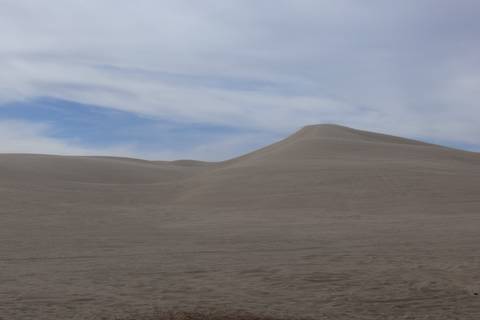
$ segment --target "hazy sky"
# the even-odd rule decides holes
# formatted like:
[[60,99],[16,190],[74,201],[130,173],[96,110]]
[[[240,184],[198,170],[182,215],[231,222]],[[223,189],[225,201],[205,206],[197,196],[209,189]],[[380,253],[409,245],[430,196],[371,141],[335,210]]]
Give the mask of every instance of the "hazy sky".
[[307,124],[318,123],[337,123],[368,130],[385,132],[480,151],[480,0],[205,0],[136,0],[0,0],[0,152],[25,152],[71,154],[107,154],[169,159],[178,158],[224,159],[271,142]]

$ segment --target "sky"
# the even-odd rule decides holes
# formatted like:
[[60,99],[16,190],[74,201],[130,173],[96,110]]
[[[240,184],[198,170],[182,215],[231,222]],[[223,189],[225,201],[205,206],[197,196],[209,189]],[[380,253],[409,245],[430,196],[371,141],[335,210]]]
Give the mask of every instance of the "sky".
[[282,138],[308,124],[335,123],[366,130],[393,134],[480,152],[480,1],[474,0],[205,0],[136,0],[0,0],[0,152],[92,155],[96,154],[170,160],[175,159],[224,160],[258,148]]

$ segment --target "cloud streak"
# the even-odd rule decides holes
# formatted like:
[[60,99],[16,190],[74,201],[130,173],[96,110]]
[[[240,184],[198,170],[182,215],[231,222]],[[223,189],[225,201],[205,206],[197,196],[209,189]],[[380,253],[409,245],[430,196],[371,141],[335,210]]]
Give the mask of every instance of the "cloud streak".
[[0,69],[0,102],[4,103],[46,96],[130,112],[154,118],[186,123],[202,123],[285,134],[307,123],[335,122],[360,128],[455,144],[479,145],[480,85],[479,2],[472,0],[371,1],[361,2],[352,0],[326,1],[320,0],[278,1],[157,1],[143,0],[138,2],[54,0],[49,1],[3,0],[0,16]]
[[209,124],[182,123],[159,119],[101,107],[48,98],[34,100],[1,105],[0,109],[0,152],[10,153],[45,153],[91,155],[105,155],[139,157],[147,159],[157,159],[169,160],[189,158],[211,160],[222,160],[247,152],[281,138],[266,131],[254,131]]

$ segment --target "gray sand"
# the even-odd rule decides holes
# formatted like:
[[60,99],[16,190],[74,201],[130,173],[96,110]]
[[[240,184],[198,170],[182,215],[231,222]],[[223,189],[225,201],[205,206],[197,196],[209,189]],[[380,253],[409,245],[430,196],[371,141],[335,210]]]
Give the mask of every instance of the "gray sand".
[[480,319],[480,266],[480,155],[410,140],[331,125],[308,126],[287,139],[242,157],[219,163],[187,161],[167,162],[105,157],[72,157],[8,154],[0,155],[0,319],[92,319],[134,312],[147,313],[154,308],[169,309],[212,308],[229,311],[241,310],[283,317],[313,317],[317,319]]

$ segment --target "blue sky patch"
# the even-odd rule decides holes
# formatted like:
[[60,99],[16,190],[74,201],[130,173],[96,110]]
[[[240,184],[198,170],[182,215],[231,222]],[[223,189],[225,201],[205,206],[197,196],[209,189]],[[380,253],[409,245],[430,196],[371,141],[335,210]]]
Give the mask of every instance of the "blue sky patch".
[[[133,147],[138,154],[161,154],[165,152],[182,156],[182,154],[189,155],[191,150],[205,145],[222,143],[240,136],[249,136],[253,138],[238,142],[234,150],[226,150],[225,154],[211,155],[212,159],[221,159],[252,150],[274,141],[280,137],[274,134],[232,127],[199,123],[183,123],[139,115],[138,114],[64,100],[43,97],[32,100],[6,104],[0,107],[0,120],[27,121],[33,123],[45,124],[49,126],[48,136],[77,146],[98,149],[116,146],[126,146]],[[259,139],[253,139],[254,135],[258,135]]]

